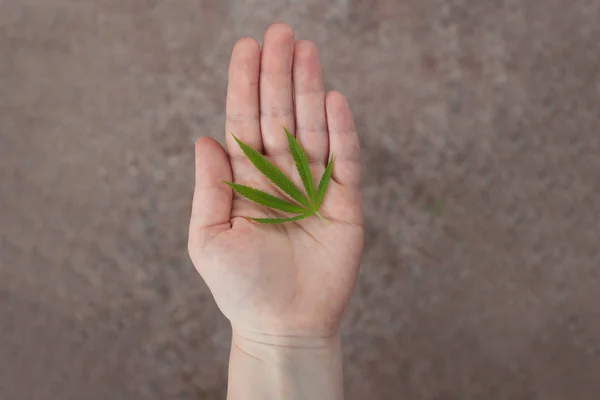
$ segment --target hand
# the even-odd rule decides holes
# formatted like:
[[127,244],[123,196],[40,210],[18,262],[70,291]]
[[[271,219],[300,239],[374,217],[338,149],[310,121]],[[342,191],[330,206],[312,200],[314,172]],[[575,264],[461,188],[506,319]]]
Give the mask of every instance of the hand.
[[[213,138],[200,138],[196,143],[196,180],[189,234],[189,253],[195,266],[208,285],[220,309],[231,322],[235,334],[256,338],[328,338],[337,334],[341,317],[354,287],[363,246],[363,220],[359,187],[359,143],[350,109],[344,96],[336,91],[325,95],[319,58],[315,44],[303,40],[295,42],[292,29],[285,24],[274,24],[266,31],[262,51],[254,39],[246,38],[239,40],[234,47],[230,63],[226,111],[226,141],[228,153]],[[283,225],[263,225],[245,220],[243,216],[264,217],[286,217],[234,195],[224,180],[255,187],[279,197],[285,197],[249,162],[233,139],[231,133],[264,154],[302,189],[302,184],[288,150],[287,140],[282,125],[294,134],[308,155],[313,176],[317,181],[324,171],[330,152],[335,156],[332,178],[320,212],[331,223],[327,224],[316,216]]]

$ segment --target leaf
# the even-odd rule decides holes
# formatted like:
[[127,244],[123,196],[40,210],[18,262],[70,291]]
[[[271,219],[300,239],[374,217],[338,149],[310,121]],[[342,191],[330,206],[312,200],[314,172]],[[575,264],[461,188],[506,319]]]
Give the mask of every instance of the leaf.
[[318,187],[315,204],[315,208],[318,210],[325,196],[331,176],[333,167],[333,162],[334,158],[332,153],[329,161],[327,166],[320,180]]
[[297,141],[284,126],[283,127],[287,135],[289,148],[296,165],[296,167],[300,176],[309,199],[314,205],[316,202],[312,177],[312,176],[309,164],[305,153]]
[[310,203],[298,188],[293,184],[291,180],[287,177],[274,165],[262,155],[252,148],[241,141],[233,133],[232,135],[244,153],[247,157],[257,169],[283,191],[299,203],[307,207],[311,207]]
[[222,181],[239,194],[258,204],[282,211],[294,213],[306,213],[308,210],[304,207],[297,205],[276,197],[257,189],[247,186],[224,181]]
[[297,221],[308,217],[314,214],[310,213],[305,213],[307,214],[302,214],[294,217],[288,218],[258,218],[246,217],[249,219],[256,222],[264,224],[276,224],[288,222]]
[[316,194],[309,163],[306,154],[297,141],[284,126],[283,128],[288,138],[289,148],[306,192],[306,196],[294,185],[292,181],[287,177],[280,170],[261,154],[241,141],[232,132],[232,135],[246,156],[259,171],[284,192],[300,204],[298,204],[273,196],[258,189],[247,186],[224,181],[228,185],[237,193],[260,205],[287,212],[300,214],[289,218],[263,218],[243,217],[258,223],[269,224],[276,224],[301,220],[310,216],[316,215],[328,224],[328,220],[319,214],[318,210],[323,201],[331,178],[333,166],[333,154],[331,157],[318,186]]

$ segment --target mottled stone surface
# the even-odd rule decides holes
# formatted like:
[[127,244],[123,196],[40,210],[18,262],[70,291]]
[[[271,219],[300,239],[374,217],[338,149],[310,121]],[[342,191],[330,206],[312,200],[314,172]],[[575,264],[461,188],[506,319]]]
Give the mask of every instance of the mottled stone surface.
[[309,1],[0,0],[0,399],[9,400],[223,399],[230,329],[187,257],[186,238],[193,177],[193,142],[200,134],[223,138],[227,62],[234,41],[245,34],[259,37],[270,22],[285,21],[320,47],[328,87],[346,92],[355,113],[364,149],[364,194],[367,234],[362,273],[344,322],[347,399],[490,399],[597,400],[600,392],[600,13],[599,0],[349,0]]

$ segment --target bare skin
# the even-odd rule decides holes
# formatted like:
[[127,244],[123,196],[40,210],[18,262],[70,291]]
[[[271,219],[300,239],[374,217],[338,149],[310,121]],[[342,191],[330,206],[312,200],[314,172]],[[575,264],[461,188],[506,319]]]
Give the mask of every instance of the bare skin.
[[[342,369],[339,330],[340,320],[354,287],[362,252],[363,236],[363,219],[359,185],[360,172],[359,143],[350,109],[344,96],[336,91],[325,94],[319,56],[314,44],[306,40],[295,41],[292,29],[284,24],[274,24],[266,30],[262,50],[253,38],[240,39],[234,47],[230,63],[226,111],[226,136],[227,152],[213,139],[205,137],[196,141],[196,178],[188,246],[193,263],[209,287],[221,311],[230,320],[233,330],[229,377],[228,399],[342,399]],[[321,177],[331,152],[335,157],[332,178],[320,212],[330,223],[326,224],[316,216],[283,225],[262,225],[246,220],[243,216],[264,217],[290,217],[284,213],[278,214],[234,195],[222,180],[253,186],[280,197],[285,197],[245,157],[230,133],[264,154],[301,188],[282,125],[294,134],[308,155],[314,179]]]

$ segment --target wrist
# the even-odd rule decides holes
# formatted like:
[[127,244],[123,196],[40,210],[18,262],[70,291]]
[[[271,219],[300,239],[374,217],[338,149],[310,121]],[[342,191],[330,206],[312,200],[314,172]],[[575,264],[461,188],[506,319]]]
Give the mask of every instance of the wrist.
[[331,334],[322,336],[288,335],[280,335],[268,334],[252,331],[232,327],[232,340],[239,344],[259,347],[273,349],[272,351],[306,351],[306,352],[323,350],[338,349],[340,342],[340,335],[337,331]]
[[267,364],[273,364],[282,367],[292,365],[296,368],[304,366],[309,366],[327,363],[332,359],[337,359],[341,357],[341,341],[339,333],[323,337],[283,336],[266,334],[236,329],[234,328],[232,332],[232,347]]
[[273,398],[300,399],[309,398],[342,399],[342,365],[341,342],[339,333],[324,337],[311,337],[277,336],[245,331],[233,328],[230,371],[230,389],[236,391],[237,384],[235,376],[240,369],[251,370],[256,374],[254,382],[261,380],[262,397],[256,397],[266,399]]

